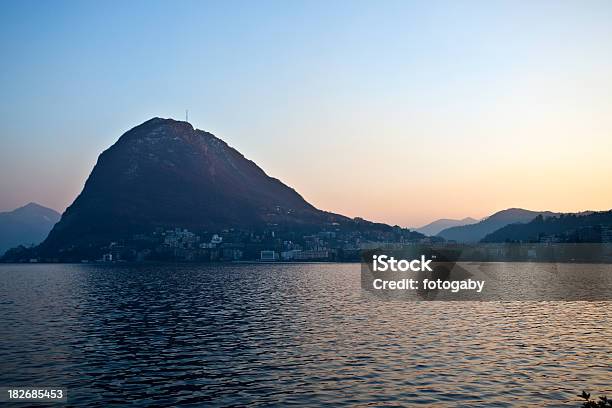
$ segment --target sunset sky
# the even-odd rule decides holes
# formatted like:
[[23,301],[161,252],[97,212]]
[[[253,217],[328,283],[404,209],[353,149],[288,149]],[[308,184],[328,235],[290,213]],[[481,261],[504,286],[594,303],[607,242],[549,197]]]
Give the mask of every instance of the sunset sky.
[[438,218],[482,217],[508,207],[558,211],[602,210],[612,208],[612,7],[611,1],[376,1],[112,2],[3,1],[0,5],[0,212],[34,201],[61,211],[77,197],[100,152],[115,142],[122,133],[154,116],[184,119],[186,108],[193,127],[211,131],[322,209],[408,227],[419,226]]

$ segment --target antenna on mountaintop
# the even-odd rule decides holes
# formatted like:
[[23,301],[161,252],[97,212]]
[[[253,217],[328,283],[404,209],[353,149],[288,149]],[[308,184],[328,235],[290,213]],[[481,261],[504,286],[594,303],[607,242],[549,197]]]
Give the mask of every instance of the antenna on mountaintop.
[[186,122],[188,122],[188,109],[186,109]]

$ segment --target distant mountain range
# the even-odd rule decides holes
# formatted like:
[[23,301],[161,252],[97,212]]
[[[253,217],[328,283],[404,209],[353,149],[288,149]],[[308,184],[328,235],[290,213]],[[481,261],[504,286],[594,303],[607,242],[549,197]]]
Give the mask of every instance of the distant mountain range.
[[576,214],[562,214],[556,217],[545,217],[538,215],[528,223],[507,225],[489,234],[481,242],[574,242],[609,242],[612,238],[612,210],[603,212],[587,212]]
[[602,239],[607,233],[611,212],[567,215],[546,211],[532,211],[516,208],[500,211],[480,221],[468,217],[461,220],[441,219],[413,231],[395,226],[345,216],[317,209],[293,189],[267,174],[253,162],[212,134],[193,128],[189,123],[168,119],[154,118],[122,134],[116,143],[100,155],[82,191],[61,217],[53,210],[32,203],[10,212],[0,214],[0,255],[10,247],[41,244],[33,249],[18,248],[5,254],[4,261],[27,260],[33,257],[51,260],[70,261],[86,259],[97,259],[111,247],[124,246],[133,254],[167,249],[170,244],[163,244],[163,234],[169,230],[186,229],[209,236],[214,232],[238,231],[224,247],[230,254],[239,247],[251,257],[256,256],[258,249],[286,247],[287,240],[297,240],[311,248],[319,248],[318,240],[323,239],[334,244],[336,249],[353,250],[363,243],[392,242],[417,242],[428,235],[463,243],[539,240],[545,234],[556,242]]
[[476,223],[479,220],[469,217],[467,217],[460,220],[452,219],[439,219],[419,228],[417,228],[414,230],[428,236],[434,236],[443,230],[452,227],[462,226]]
[[60,220],[60,214],[54,210],[35,203],[30,203],[26,205],[9,212],[0,213],[0,257],[7,249],[20,245],[29,246],[38,244],[44,240],[53,227]]
[[510,224],[519,223],[526,223],[531,221],[537,216],[550,217],[559,215],[560,214],[548,211],[533,211],[516,208],[512,208],[500,211],[476,223],[468,225],[458,226],[447,228],[439,232],[437,236],[441,237],[447,240],[463,243],[471,243],[478,242],[488,235],[497,230]]

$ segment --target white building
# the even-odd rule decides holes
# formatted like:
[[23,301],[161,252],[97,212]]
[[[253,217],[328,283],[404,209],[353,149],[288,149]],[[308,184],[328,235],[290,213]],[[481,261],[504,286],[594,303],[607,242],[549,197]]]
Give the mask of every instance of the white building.
[[260,260],[263,261],[274,261],[278,260],[278,253],[272,250],[264,250],[260,252]]

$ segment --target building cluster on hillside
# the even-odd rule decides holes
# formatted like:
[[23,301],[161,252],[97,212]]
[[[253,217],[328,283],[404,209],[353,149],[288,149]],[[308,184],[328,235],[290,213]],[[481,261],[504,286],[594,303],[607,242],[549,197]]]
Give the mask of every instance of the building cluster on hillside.
[[213,262],[222,261],[275,261],[298,262],[321,261],[346,261],[359,260],[360,250],[386,245],[416,242],[423,237],[398,227],[384,231],[358,231],[322,230],[317,232],[299,233],[295,231],[285,231],[273,227],[259,231],[252,231],[236,229],[226,229],[218,231],[197,233],[184,228],[158,229],[149,234],[136,234],[129,240],[113,242],[106,247],[100,260],[110,262],[122,261],[169,260]]
[[[514,260],[518,259],[537,260],[566,258],[583,258],[581,253],[575,254],[575,248],[566,246],[569,242],[598,243],[612,243],[612,228],[601,226],[577,229],[564,234],[550,235],[540,234],[538,240],[521,243],[475,244],[467,245],[440,241],[397,227],[390,227],[386,229],[343,230],[333,225],[319,231],[308,231],[284,230],[273,225],[261,230],[224,229],[217,231],[196,232],[183,228],[159,228],[148,234],[135,234],[132,239],[112,242],[103,248],[103,254],[98,260],[107,262],[128,261],[186,261],[209,262],[253,261],[274,262],[357,261],[361,259],[362,251],[383,248],[390,249],[408,244],[431,245],[459,245],[466,260]],[[607,252],[610,245],[604,247]]]
[[570,229],[554,234],[539,234],[536,242],[549,244],[554,243],[612,243],[612,227],[604,225],[594,225],[583,227]]

